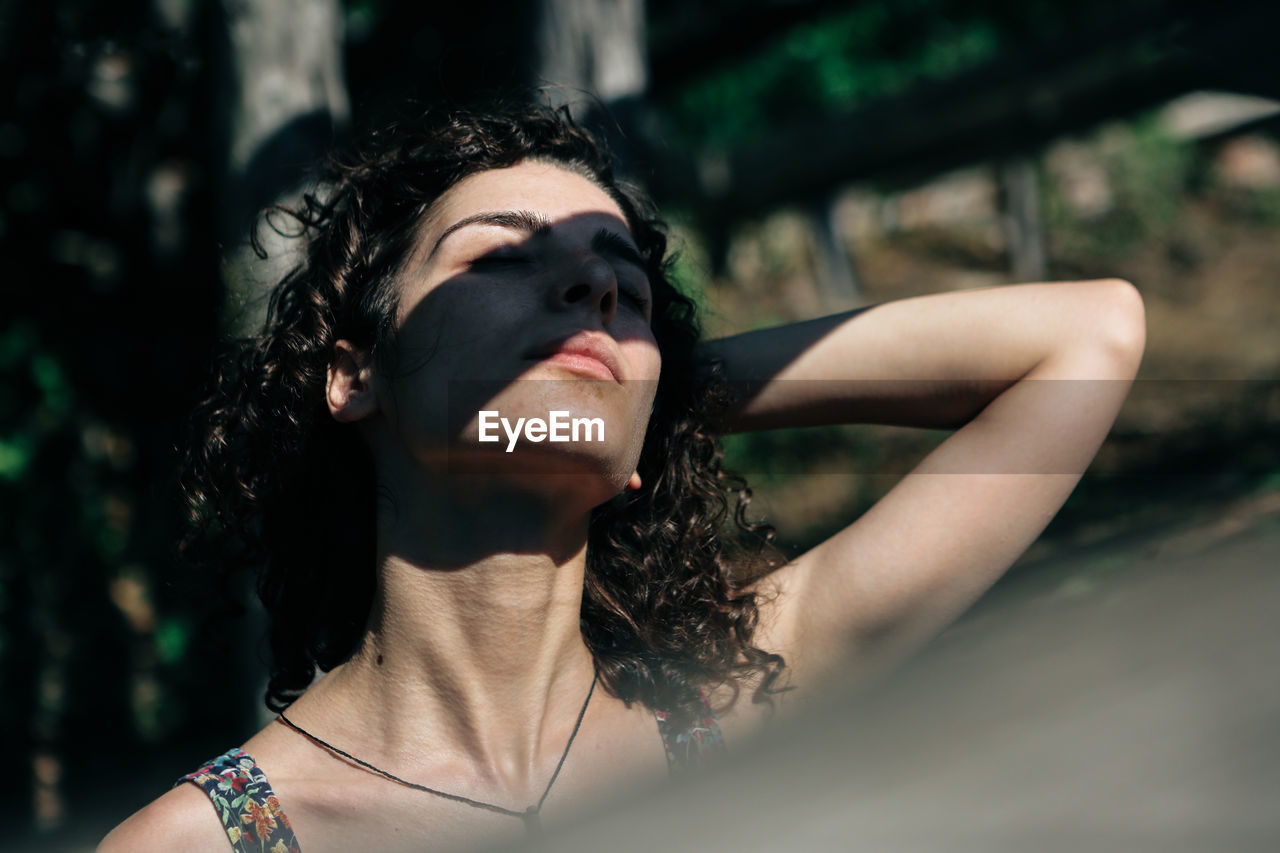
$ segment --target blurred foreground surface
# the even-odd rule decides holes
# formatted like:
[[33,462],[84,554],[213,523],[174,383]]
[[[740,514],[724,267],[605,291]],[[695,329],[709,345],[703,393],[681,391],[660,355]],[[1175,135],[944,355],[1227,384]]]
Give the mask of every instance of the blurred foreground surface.
[[[1056,851],[1275,851],[1280,842],[1280,596],[1280,490],[1271,488],[1042,557],[1028,556],[964,618],[894,676],[857,697],[833,692],[827,705],[777,731],[758,747],[734,749],[722,772],[643,795],[527,849],[565,851],[733,850],[738,851]],[[171,756],[162,766],[132,768],[128,785],[99,786],[94,805],[62,832],[0,839],[1,850],[90,851],[112,826],[166,788],[183,762]]]
[[1263,491],[1201,516],[1130,534],[1035,565],[1027,565],[913,662],[865,695],[840,697],[777,732],[753,750],[737,750],[720,774],[653,792],[527,849],[566,851],[696,850],[1041,851],[1273,851],[1280,848],[1280,574],[1280,491]]

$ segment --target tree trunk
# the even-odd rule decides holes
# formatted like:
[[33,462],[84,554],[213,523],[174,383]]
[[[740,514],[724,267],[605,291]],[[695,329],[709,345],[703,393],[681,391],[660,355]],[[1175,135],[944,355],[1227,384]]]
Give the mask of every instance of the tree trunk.
[[638,97],[644,92],[648,80],[644,40],[644,0],[541,0],[537,16],[534,51],[534,76],[536,84],[549,87],[548,94],[553,103],[577,106],[586,100],[597,97],[606,104]]
[[826,311],[833,312],[856,305],[861,297],[857,268],[853,254],[839,230],[836,219],[834,197],[828,196],[807,206],[806,212],[814,238],[816,288]]
[[221,206],[221,230],[226,251],[224,274],[228,297],[225,316],[227,331],[240,335],[258,330],[264,317],[267,291],[295,262],[300,243],[263,226],[260,235],[268,259],[256,259],[246,241],[256,213],[273,204],[295,204],[305,192],[316,188],[310,170],[348,124],[350,110],[342,58],[342,12],[339,0],[222,0],[227,45],[225,110],[227,130],[224,193]]
[[573,116],[602,132],[625,176],[635,176],[637,161],[644,157],[642,128],[645,120],[642,99],[649,80],[645,42],[643,0],[540,0],[536,13],[532,54],[532,76],[534,84],[543,88],[552,105],[568,105]]
[[1019,281],[1042,281],[1047,273],[1047,259],[1046,240],[1041,211],[1039,184],[1035,160],[1024,155],[1008,158],[999,167],[1001,212],[1011,273]]

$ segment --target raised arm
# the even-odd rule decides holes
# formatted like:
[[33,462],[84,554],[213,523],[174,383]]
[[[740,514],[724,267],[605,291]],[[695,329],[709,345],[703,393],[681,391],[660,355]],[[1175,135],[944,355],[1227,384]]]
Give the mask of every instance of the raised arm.
[[720,360],[730,381],[745,381],[750,389],[724,426],[727,431],[840,422],[862,422],[958,428],[860,519],[760,582],[763,590],[777,595],[762,607],[759,643],[787,657],[797,695],[803,695],[832,665],[851,664],[862,673],[878,672],[918,648],[983,593],[1037,537],[1065,501],[1108,433],[1135,377],[1145,343],[1144,305],[1136,288],[1120,280],[1015,285],[922,296],[798,324],[744,334],[705,344],[706,356]]

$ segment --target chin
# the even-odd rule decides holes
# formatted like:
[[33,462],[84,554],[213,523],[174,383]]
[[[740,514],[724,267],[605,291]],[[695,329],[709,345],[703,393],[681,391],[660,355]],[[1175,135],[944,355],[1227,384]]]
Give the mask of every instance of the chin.
[[591,508],[607,501],[626,489],[637,455],[618,451],[611,453],[607,447],[571,448],[537,445],[518,446],[510,453],[475,444],[452,447],[446,456],[444,470],[449,476],[457,475],[491,478],[495,485],[502,483],[513,485],[525,491],[560,495]]

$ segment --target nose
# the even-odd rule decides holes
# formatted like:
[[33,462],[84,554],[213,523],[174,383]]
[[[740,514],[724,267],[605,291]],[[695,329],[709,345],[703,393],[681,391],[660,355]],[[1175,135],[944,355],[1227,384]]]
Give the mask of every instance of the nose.
[[598,314],[603,324],[607,325],[617,312],[618,285],[612,266],[598,254],[589,252],[576,255],[569,263],[569,267],[553,289],[553,297],[557,307],[562,310],[585,307],[591,314]]

